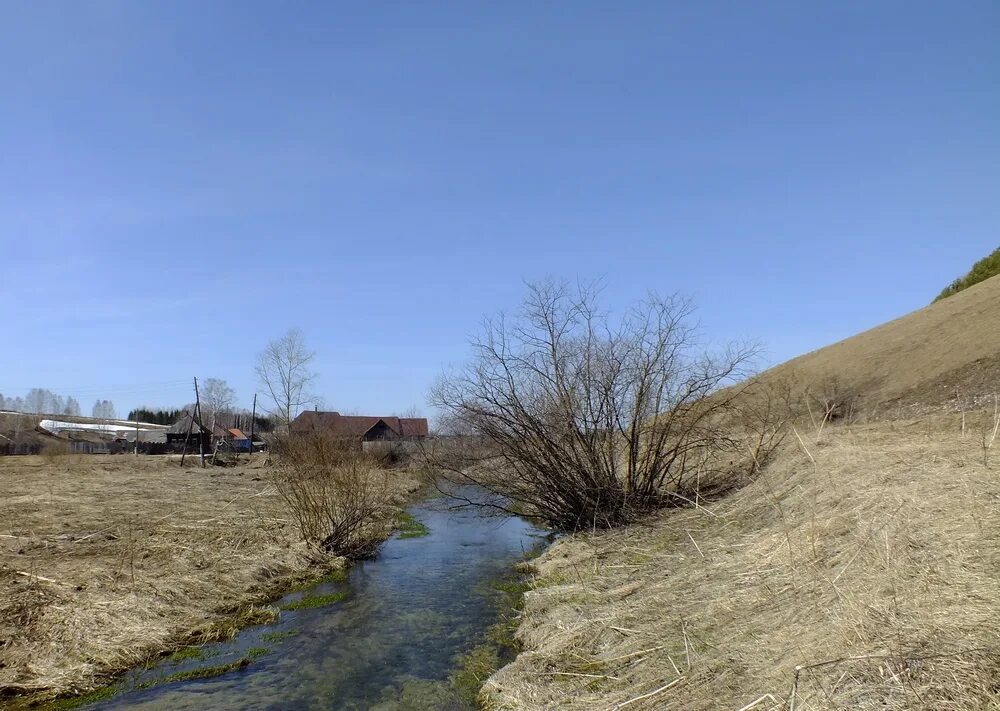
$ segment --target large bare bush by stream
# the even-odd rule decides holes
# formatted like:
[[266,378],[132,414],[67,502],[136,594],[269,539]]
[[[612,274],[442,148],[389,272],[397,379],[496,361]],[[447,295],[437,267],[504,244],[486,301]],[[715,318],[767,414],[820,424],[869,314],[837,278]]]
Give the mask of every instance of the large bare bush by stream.
[[277,448],[277,462],[272,473],[273,482],[293,513],[304,540],[312,547],[322,552],[357,559],[372,557],[385,539],[393,514],[392,499],[395,489],[388,481],[388,472],[380,468],[361,452],[352,450],[341,442],[320,432],[284,437]]
[[760,403],[744,408],[745,387],[729,387],[742,380],[755,353],[750,346],[732,346],[714,355],[703,353],[697,344],[690,301],[676,297],[662,298],[652,295],[617,320],[600,310],[594,289],[549,282],[530,285],[520,314],[487,320],[474,342],[472,359],[462,368],[441,378],[431,397],[456,431],[480,445],[479,456],[449,457],[448,467],[464,481],[476,483],[523,506],[548,524],[562,530],[623,525],[663,505],[684,501],[702,478],[719,486],[721,468],[732,464],[734,453],[758,466],[775,442],[777,430],[769,418],[760,419]]

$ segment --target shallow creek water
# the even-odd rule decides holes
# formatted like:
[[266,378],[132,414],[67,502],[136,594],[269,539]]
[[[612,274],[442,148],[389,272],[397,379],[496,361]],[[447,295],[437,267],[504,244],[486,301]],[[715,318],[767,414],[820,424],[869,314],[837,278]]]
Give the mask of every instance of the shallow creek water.
[[[428,536],[389,539],[376,559],[353,565],[346,583],[326,583],[288,595],[276,603],[280,607],[305,596],[347,592],[343,600],[318,608],[283,611],[275,624],[246,629],[230,642],[203,647],[201,660],[165,661],[150,669],[130,673],[124,687],[134,689],[87,708],[96,709],[373,709],[379,710],[465,708],[448,695],[446,682],[459,656],[481,642],[488,627],[499,618],[495,582],[505,577],[522,556],[545,545],[544,534],[521,519],[489,517],[474,509],[450,510],[452,499],[434,499],[410,508],[409,512],[429,529]],[[248,667],[210,678],[158,684],[146,689],[136,688],[177,673],[229,663],[249,655],[255,660]]]

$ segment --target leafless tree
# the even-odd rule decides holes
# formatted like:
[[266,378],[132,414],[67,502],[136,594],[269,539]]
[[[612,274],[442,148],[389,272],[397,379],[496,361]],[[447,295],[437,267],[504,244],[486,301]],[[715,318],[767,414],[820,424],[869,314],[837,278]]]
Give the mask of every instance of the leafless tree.
[[317,397],[309,390],[318,375],[309,369],[315,354],[306,347],[304,337],[301,331],[293,328],[279,339],[270,342],[264,351],[259,355],[255,370],[259,380],[273,406],[268,413],[278,422],[279,426],[286,427],[304,406],[316,402]]
[[70,396],[66,401],[62,413],[63,415],[79,416],[81,413],[81,409],[77,400]]
[[92,418],[112,420],[117,418],[116,410],[112,402],[108,400],[96,400],[92,410]]
[[322,552],[358,559],[374,556],[384,539],[394,511],[391,505],[391,490],[388,472],[380,469],[364,454],[349,447],[346,443],[321,432],[315,432],[279,437],[276,442],[277,462],[270,472],[271,480],[292,511],[304,540],[312,547]]
[[401,412],[393,412],[392,416],[403,418],[420,418],[424,417],[423,413],[419,406],[415,405],[413,405]]
[[214,430],[215,426],[219,419],[231,415],[236,395],[235,390],[229,386],[225,380],[216,378],[206,378],[203,382],[201,389],[201,397],[203,413],[202,420],[205,425],[210,427]]
[[464,442],[476,442],[475,455],[456,459],[452,450],[445,465],[466,482],[475,483],[524,507],[549,525],[562,530],[622,525],[676,500],[688,477],[705,470],[723,449],[743,448],[747,441],[733,429],[734,406],[745,390],[735,384],[745,378],[756,349],[735,344],[714,355],[700,352],[691,320],[691,302],[679,297],[662,298],[652,295],[617,320],[598,310],[596,289],[551,282],[531,284],[521,312],[516,317],[487,319],[481,335],[473,341],[473,357],[464,367],[439,379],[430,398]]

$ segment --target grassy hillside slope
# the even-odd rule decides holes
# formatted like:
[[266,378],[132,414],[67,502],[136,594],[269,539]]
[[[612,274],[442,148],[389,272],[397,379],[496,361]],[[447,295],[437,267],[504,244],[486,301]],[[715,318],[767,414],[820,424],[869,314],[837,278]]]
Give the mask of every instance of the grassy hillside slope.
[[[791,711],[830,709],[1000,709],[1000,438],[992,407],[1000,356],[1000,276],[984,282],[917,312],[777,367],[767,377],[794,377],[800,385],[832,377],[862,388],[867,405],[881,413],[862,424],[815,427],[801,421],[758,479],[724,500],[697,508],[666,511],[646,524],[625,530],[573,536],[557,542],[538,562],[534,589],[527,596],[519,634],[526,651],[489,680],[483,692],[489,709],[713,709]],[[974,412],[974,402],[990,406]]]
[[817,382],[832,375],[862,390],[869,407],[877,414],[896,416],[926,412],[943,405],[956,405],[958,400],[992,400],[993,390],[1000,390],[1000,279],[999,275],[912,313],[837,343],[791,360],[769,371],[768,377],[790,376],[803,383]]

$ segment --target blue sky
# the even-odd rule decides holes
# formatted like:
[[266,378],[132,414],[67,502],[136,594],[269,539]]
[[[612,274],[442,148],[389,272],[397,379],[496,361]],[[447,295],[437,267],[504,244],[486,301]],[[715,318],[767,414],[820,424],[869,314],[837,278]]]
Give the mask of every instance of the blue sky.
[[428,386],[443,367],[461,360],[483,314],[516,307],[526,278],[603,278],[607,305],[617,309],[652,290],[692,295],[707,339],[759,338],[773,364],[914,310],[1000,243],[1000,6],[994,2],[713,3],[106,2],[11,2],[0,5],[0,393],[17,396],[37,386],[76,396],[87,410],[96,397],[111,398],[122,413],[135,404],[180,405],[190,399],[189,377],[225,377],[249,405],[256,352],[291,326],[301,327],[317,355],[319,390],[330,408],[381,414],[423,405]]

